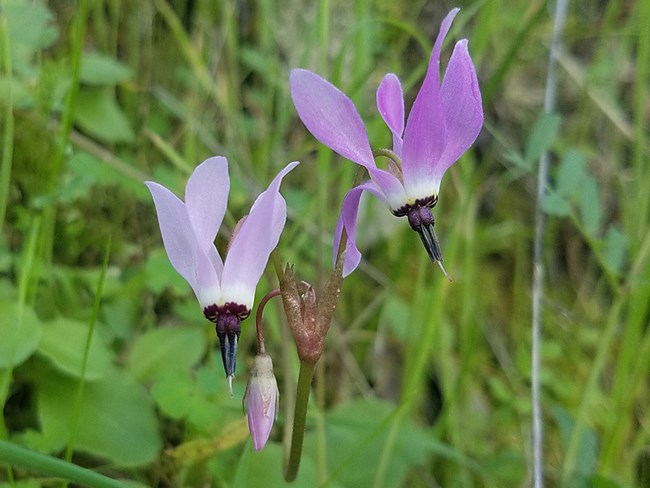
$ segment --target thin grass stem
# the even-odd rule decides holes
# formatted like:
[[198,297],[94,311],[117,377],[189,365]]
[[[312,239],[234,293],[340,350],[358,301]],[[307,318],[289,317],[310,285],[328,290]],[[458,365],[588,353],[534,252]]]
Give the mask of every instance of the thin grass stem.
[[79,422],[83,401],[86,378],[86,373],[91,343],[93,338],[99,312],[110,255],[112,242],[112,237],[109,235],[105,248],[102,266],[96,289],[86,340],[83,353],[79,383],[77,389],[69,435],[64,458],[67,463],[71,461],[75,442],[78,430]]
[[[550,161],[550,154],[545,150],[540,159],[538,169],[537,182],[533,268],[532,302],[531,359],[532,434],[533,454],[532,466],[533,488],[543,488],[544,484],[543,459],[543,426],[541,396],[541,384],[540,371],[541,367],[540,352],[542,333],[542,317],[541,311],[544,283],[543,246],[545,231],[545,214],[542,206],[547,186]],[[544,101],[544,111],[550,113],[554,111],[557,86],[556,72],[557,58],[569,0],[557,0],[555,10]]]

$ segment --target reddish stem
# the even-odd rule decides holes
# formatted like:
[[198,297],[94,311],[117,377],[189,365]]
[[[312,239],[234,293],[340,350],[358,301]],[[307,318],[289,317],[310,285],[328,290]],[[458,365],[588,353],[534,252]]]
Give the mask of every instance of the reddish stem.
[[268,301],[272,298],[281,294],[281,290],[276,289],[266,294],[259,304],[256,315],[256,325],[259,354],[266,354],[262,322],[263,310]]

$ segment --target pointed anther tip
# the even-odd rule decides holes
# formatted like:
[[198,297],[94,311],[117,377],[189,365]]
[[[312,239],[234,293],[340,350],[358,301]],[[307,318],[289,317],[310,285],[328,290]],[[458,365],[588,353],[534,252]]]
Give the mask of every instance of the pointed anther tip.
[[444,275],[448,280],[451,284],[453,281],[453,280],[449,274],[446,271],[442,263],[442,261],[437,261],[437,263],[442,271]]

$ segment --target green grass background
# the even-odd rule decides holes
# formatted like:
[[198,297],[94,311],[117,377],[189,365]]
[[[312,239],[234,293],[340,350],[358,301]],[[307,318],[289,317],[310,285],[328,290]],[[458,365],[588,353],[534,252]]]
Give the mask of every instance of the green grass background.
[[[373,147],[388,147],[391,138],[374,106],[374,90],[386,72],[395,72],[404,83],[408,109],[417,92],[441,20],[453,6],[461,7],[443,52],[444,67],[454,40],[467,37],[484,96],[485,126],[475,146],[445,175],[435,216],[451,284],[429,262],[416,234],[371,198],[362,206],[358,232],[364,261],[347,280],[315,379],[301,470],[294,486],[528,487],[531,467],[530,338],[533,218],[537,159],[546,148],[552,153],[551,179],[544,206],[548,219],[545,237],[542,362],[545,474],[548,486],[607,488],[650,485],[650,167],[648,160],[650,1],[571,2],[560,55],[556,114],[542,115],[553,2],[500,0],[474,2],[367,0],[339,1],[100,0],[78,1],[0,0],[0,129],[2,166],[0,172],[0,402],[3,406],[0,439],[64,459],[135,486],[282,486],[282,431],[291,409],[298,362],[278,302],[266,308],[267,348],[274,358],[281,394],[281,412],[269,444],[260,454],[253,450],[240,402],[255,345],[252,319],[244,324],[234,399],[228,395],[212,325],[204,320],[190,289],[169,265],[163,250],[152,201],[142,182],[153,178],[181,195],[187,178],[199,161],[216,154],[228,157],[232,182],[228,215],[216,245],[224,250],[229,231],[275,174],[291,159],[303,162],[282,184],[290,215],[278,250],[283,260],[295,264],[297,276],[319,286],[331,269],[331,239],[340,204],[357,168],[318,144],[298,120],[287,89],[290,68],[307,67],[330,79],[352,97],[366,123]],[[44,471],[4,458],[0,486],[61,486],[61,481]],[[258,288],[257,301],[278,283],[270,268]]]

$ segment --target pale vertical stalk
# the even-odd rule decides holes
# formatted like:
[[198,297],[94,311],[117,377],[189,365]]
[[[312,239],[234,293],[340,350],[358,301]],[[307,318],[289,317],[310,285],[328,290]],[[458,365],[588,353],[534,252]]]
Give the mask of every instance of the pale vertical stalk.
[[[548,176],[549,154],[546,150],[540,158],[538,170],[538,179],[536,200],[532,295],[532,326],[531,357],[532,432],[533,448],[533,488],[543,488],[544,484],[543,467],[543,427],[541,401],[540,374],[540,349],[542,324],[541,319],[541,305],[543,294],[544,275],[543,270],[543,243],[545,228],[545,216],[542,207]],[[544,101],[544,112],[549,113],[554,111],[557,85],[556,72],[556,61],[568,5],[568,0],[557,0],[555,10]]]
[[9,191],[13,157],[14,124],[12,86],[12,70],[11,53],[7,21],[4,11],[5,6],[3,1],[0,1],[0,69],[6,81],[5,109],[3,125],[2,150],[0,172],[0,230],[4,226],[4,222],[6,213]]

